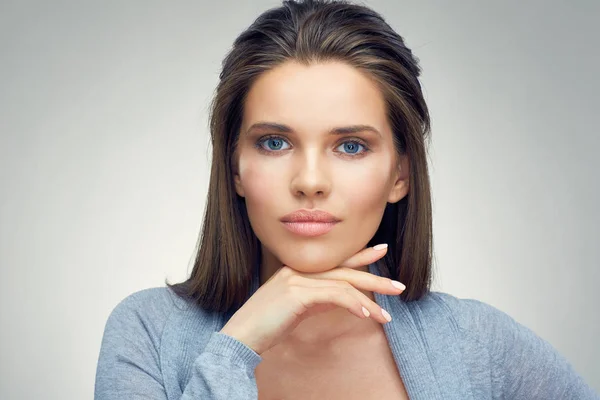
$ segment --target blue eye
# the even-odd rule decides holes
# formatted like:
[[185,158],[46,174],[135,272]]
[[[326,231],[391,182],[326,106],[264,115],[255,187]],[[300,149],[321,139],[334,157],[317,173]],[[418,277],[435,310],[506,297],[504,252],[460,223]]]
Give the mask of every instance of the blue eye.
[[[256,142],[255,147],[259,150],[266,153],[276,153],[284,150],[288,150],[291,146],[284,138],[277,136],[267,136],[260,139]],[[348,140],[340,144],[335,150],[344,154],[344,155],[353,157],[363,155],[370,150],[367,145],[358,140]]]
[[365,146],[356,141],[347,141],[342,144],[337,148],[342,147],[347,154],[355,154],[359,153],[359,148],[361,147],[365,150],[366,150]]
[[269,151],[275,151],[287,149],[288,148],[284,148],[285,144],[287,144],[287,142],[283,139],[279,137],[266,137],[258,142],[257,144],[259,148]]

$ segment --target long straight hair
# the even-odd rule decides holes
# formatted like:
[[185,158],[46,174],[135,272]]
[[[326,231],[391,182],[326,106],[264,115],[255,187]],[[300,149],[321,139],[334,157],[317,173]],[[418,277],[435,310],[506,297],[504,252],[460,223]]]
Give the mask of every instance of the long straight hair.
[[186,281],[175,284],[166,283],[177,295],[191,300],[207,311],[227,312],[242,305],[249,297],[254,270],[260,259],[260,243],[250,225],[244,199],[236,194],[234,182],[235,151],[242,119],[244,102],[253,83],[260,75],[287,61],[292,60],[307,66],[315,63],[332,61],[343,62],[358,69],[371,77],[384,96],[387,116],[394,136],[394,145],[398,155],[407,155],[409,160],[409,192],[400,202],[387,204],[378,230],[368,244],[389,243],[388,253],[378,263],[382,275],[403,282],[407,288],[400,296],[405,301],[419,300],[430,290],[432,250],[432,214],[430,186],[425,142],[430,133],[430,118],[418,78],[421,71],[418,60],[406,46],[403,39],[372,9],[341,0],[336,1],[318,0],[295,1],[285,0],[280,7],[269,9],[258,17],[251,26],[239,35],[223,61],[218,85],[210,108],[210,130],[212,149],[212,162],[208,194],[202,230],[198,240],[192,273]]

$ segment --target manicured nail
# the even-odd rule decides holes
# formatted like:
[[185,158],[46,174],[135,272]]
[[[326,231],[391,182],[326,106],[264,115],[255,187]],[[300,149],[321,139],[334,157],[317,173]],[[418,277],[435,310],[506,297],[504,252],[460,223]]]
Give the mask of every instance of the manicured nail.
[[367,317],[371,316],[370,315],[370,312],[364,307],[362,307],[363,314]]
[[393,280],[391,280],[392,285],[397,288],[401,290],[403,290],[407,287],[405,285],[397,281]]
[[386,310],[382,309],[382,314],[384,317],[388,322],[392,320],[391,316]]
[[378,251],[381,250],[385,249],[389,246],[386,244],[379,244],[375,246],[374,245],[373,249]]

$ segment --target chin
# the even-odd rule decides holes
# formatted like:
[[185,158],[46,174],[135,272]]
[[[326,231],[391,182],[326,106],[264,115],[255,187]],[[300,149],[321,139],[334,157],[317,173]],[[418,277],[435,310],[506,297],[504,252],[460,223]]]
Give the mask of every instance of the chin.
[[322,272],[333,269],[350,257],[343,252],[332,247],[318,246],[304,246],[304,248],[299,249],[290,254],[290,252],[286,252],[279,257],[280,262],[299,272],[308,273],[315,273]]

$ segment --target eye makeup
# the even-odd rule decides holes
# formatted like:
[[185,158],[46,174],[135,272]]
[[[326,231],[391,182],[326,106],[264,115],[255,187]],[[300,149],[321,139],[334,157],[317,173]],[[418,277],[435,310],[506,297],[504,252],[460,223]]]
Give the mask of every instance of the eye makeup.
[[[288,140],[280,135],[266,135],[261,137],[254,143],[254,147],[263,154],[272,155],[279,155],[292,147]],[[371,151],[370,146],[362,139],[354,137],[349,137],[341,140],[336,143],[335,148],[336,149],[346,145],[350,145],[350,149],[346,148],[347,152],[333,150],[344,158],[355,159],[363,157],[367,153]],[[352,152],[355,148],[359,149],[355,152]]]

